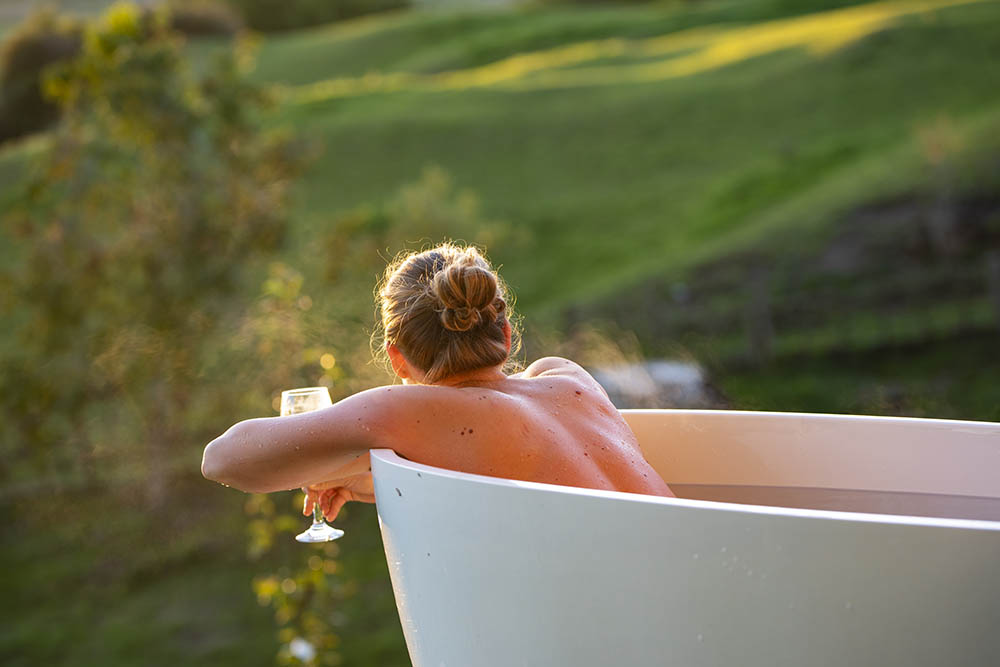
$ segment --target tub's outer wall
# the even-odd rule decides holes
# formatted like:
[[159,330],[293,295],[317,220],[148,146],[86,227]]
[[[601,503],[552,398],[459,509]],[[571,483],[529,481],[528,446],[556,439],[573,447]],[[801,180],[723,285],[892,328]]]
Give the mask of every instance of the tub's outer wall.
[[385,449],[372,455],[380,523],[398,608],[411,658],[416,667],[724,665],[758,666],[1000,666],[1000,523],[898,518],[735,506],[513,482],[453,473],[404,461]]

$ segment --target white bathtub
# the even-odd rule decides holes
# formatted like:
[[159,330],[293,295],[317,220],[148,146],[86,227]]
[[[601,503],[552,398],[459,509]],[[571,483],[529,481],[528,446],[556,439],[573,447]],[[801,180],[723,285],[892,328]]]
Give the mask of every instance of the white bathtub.
[[651,464],[680,494],[828,508],[807,509],[655,497],[522,482],[459,473],[408,462],[387,449],[372,452],[378,513],[397,605],[411,659],[416,667],[721,665],[1000,666],[1000,424],[914,419],[718,411],[649,411],[623,411]]

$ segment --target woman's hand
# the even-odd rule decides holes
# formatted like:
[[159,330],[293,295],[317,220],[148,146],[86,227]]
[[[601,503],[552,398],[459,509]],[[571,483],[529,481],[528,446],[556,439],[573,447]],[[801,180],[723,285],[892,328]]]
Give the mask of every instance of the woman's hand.
[[306,494],[303,510],[303,514],[308,516],[312,513],[314,505],[318,504],[327,520],[333,521],[345,503],[349,501],[356,501],[374,503],[375,499],[372,476],[370,470],[360,473],[313,485],[303,489]]

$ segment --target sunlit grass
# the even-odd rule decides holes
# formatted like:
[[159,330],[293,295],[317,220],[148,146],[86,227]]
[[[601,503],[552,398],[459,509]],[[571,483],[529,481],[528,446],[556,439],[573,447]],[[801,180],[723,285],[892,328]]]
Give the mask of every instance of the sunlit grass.
[[[557,48],[514,55],[493,63],[461,70],[428,74],[409,72],[371,72],[359,77],[334,78],[285,89],[285,93],[293,103],[305,103],[364,94],[406,91],[451,91],[482,87],[516,88],[555,88],[649,82],[694,75],[787,49],[802,49],[815,56],[825,55],[892,25],[902,17],[923,14],[954,6],[986,1],[982,0],[893,0],[738,27],[706,26],[658,37],[636,40],[615,38],[582,42]],[[566,67],[626,55],[642,58],[667,57],[662,62],[583,68],[567,71]]]
[[[544,261],[505,252],[500,258],[524,308],[533,315],[555,313],[566,304],[607,295],[647,276],[682,273],[697,262],[712,260],[782,231],[818,229],[853,207],[920,186],[929,172],[919,139],[922,128],[944,116],[970,138],[965,146],[996,146],[995,119],[1000,110],[1000,89],[992,85],[990,33],[1000,22],[1000,3],[979,2],[942,9],[930,20],[901,16],[896,24],[826,55],[810,54],[805,48],[785,49],[688,76],[659,81],[547,89],[512,89],[490,86],[433,92],[410,91],[346,97],[286,106],[280,116],[328,148],[306,176],[295,248],[305,248],[335,211],[383,200],[432,162],[452,173],[457,184],[477,191],[491,216],[531,230],[536,248],[544,248]],[[311,262],[325,260],[305,250]]]
[[[926,176],[926,160],[919,148],[919,129],[943,115],[964,133],[1000,108],[990,36],[1000,21],[997,2],[907,1],[878,3],[755,23],[744,18],[758,3],[712,4],[684,19],[696,26],[652,36],[648,32],[683,25],[676,10],[637,8],[438,17],[417,14],[365,19],[362,27],[327,28],[270,38],[261,46],[261,68],[277,81],[377,65],[394,41],[424,39],[422,46],[381,74],[326,80],[344,96],[282,106],[274,122],[291,125],[325,150],[302,184],[290,258],[312,280],[326,260],[308,248],[336,212],[364,203],[378,204],[433,163],[449,171],[458,186],[474,190],[491,216],[527,230],[548,255],[544,263],[509,254],[499,257],[526,310],[547,313],[566,304],[610,293],[646,276],[683,270],[788,228],[816,228],[860,203],[912,188]],[[437,74],[392,69],[438,60],[442,50],[473,63],[484,54],[474,44],[494,44],[502,36],[527,42],[615,30],[620,37],[580,40]],[[0,176],[12,183],[24,165],[23,149],[0,151]],[[840,27],[819,42],[841,46],[830,53],[810,50],[823,22]],[[455,89],[405,88],[415,75],[422,81],[444,81]],[[991,145],[990,131],[978,132],[966,145]],[[359,88],[401,87],[396,92],[355,94]],[[576,85],[599,75],[600,85]],[[696,75],[672,75],[704,66]],[[738,52],[741,35],[751,44]]]

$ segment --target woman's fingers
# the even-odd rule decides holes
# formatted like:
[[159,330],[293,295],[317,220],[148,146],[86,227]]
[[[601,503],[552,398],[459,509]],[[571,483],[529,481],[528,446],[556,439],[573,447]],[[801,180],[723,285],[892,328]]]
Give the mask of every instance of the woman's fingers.
[[330,504],[330,509],[326,514],[326,516],[329,521],[333,521],[339,513],[340,509],[350,500],[350,494],[345,488],[338,488]]
[[319,503],[322,513],[326,516],[332,498],[335,493],[335,489],[325,489],[319,493]]
[[332,521],[337,515],[342,507],[350,499],[350,492],[342,487],[324,490],[321,494],[319,500],[321,509],[326,519]]
[[353,490],[345,486],[318,490],[314,487],[308,488],[304,509],[304,514],[311,512],[313,502],[317,503],[327,520],[332,521],[339,513],[344,504],[350,501],[356,501],[374,503],[375,499],[374,494],[366,490],[362,491]]
[[303,515],[307,516],[311,514],[313,510],[313,507],[316,501],[314,493],[311,489],[303,487],[302,489],[305,494],[303,509]]

